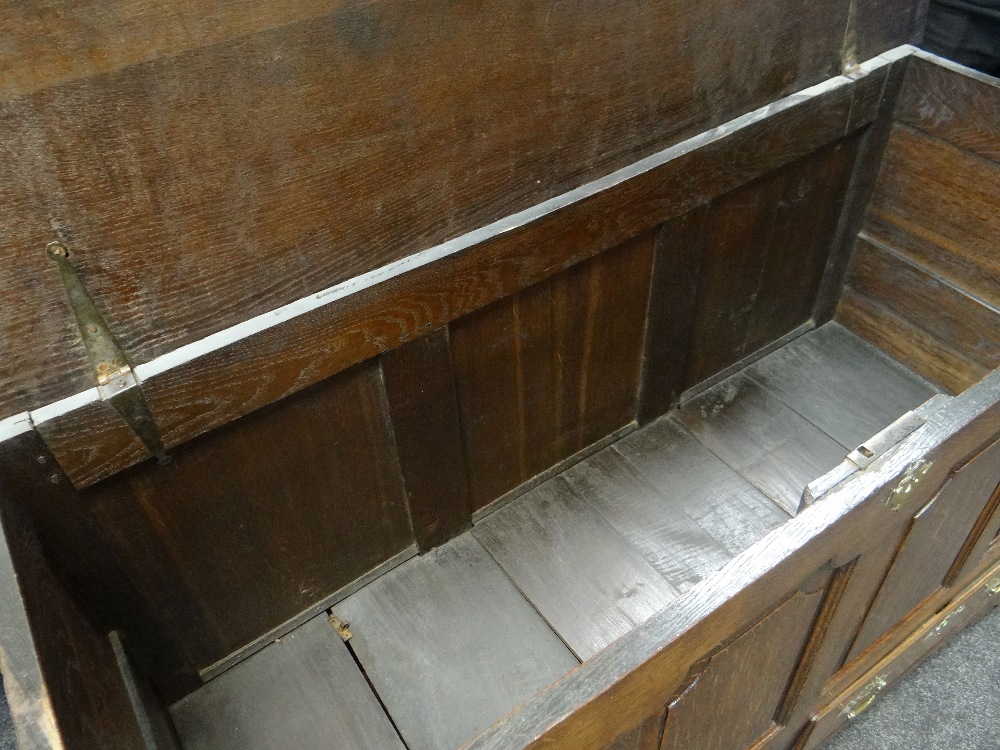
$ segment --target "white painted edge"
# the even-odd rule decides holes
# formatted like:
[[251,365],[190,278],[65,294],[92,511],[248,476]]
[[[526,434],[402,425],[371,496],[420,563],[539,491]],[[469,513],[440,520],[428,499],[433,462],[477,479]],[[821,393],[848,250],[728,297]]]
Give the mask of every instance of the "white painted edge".
[[74,410],[100,400],[99,388],[95,387],[41,407],[30,412],[31,419],[36,426]]
[[[616,186],[778,113],[849,84],[895,61],[920,51],[911,45],[903,45],[862,63],[848,75],[836,76],[771,103],[699,134],[591,182],[448,241],[367,272],[227,328],[136,366],[133,371],[138,382],[152,378],[249,337],[442,259],[459,253],[486,240],[522,227],[561,209]],[[93,388],[30,411],[30,418],[36,426],[100,399],[99,389]],[[12,436],[0,431],[0,442]]]
[[33,422],[28,412],[23,412],[1,420],[0,421],[0,442],[2,442],[32,430],[33,428]]

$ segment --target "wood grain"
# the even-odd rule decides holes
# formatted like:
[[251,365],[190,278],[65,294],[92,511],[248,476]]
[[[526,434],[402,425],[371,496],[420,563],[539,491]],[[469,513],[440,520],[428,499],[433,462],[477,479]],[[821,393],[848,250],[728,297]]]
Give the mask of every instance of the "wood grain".
[[563,477],[555,477],[477,524],[473,534],[580,661],[586,660],[675,600],[679,594],[584,498],[575,492]]
[[933,266],[930,271],[888,248],[860,236],[846,281],[854,290],[891,310],[896,316],[905,318],[963,356],[990,370],[1000,366],[1000,309],[976,298],[935,273]]
[[[256,1],[239,8],[160,7],[144,0],[119,0],[69,9],[47,2],[37,9],[13,9],[2,59],[5,90],[0,91],[0,223],[9,228],[0,245],[0,293],[18,312],[2,330],[20,359],[1,406],[5,415],[78,390],[86,374],[63,315],[59,285],[42,250],[56,222],[70,236],[88,285],[130,358],[138,362],[382,264],[479,227],[835,74],[846,0],[827,0],[821,13],[803,0],[757,1],[733,14],[727,4],[588,6],[462,2],[445,11],[433,0],[406,3],[296,0],[276,9]],[[754,26],[773,30],[767,36],[746,33]],[[46,50],[40,65],[24,63]]]
[[822,592],[794,595],[766,617],[710,658],[704,669],[681,695],[669,704],[661,750],[685,750],[692,747],[701,750],[741,750],[751,747],[772,729],[789,681],[804,649],[813,619],[822,600]]
[[976,529],[977,523],[1000,479],[1000,443],[995,443],[959,469],[928,505],[918,512],[852,648],[848,658],[853,658],[904,618],[925,599],[942,587],[966,542]]
[[633,420],[652,255],[652,235],[643,235],[635,240],[467,318],[452,326],[452,352],[473,508],[478,509],[555,464]]
[[452,368],[447,329],[445,328],[386,353],[381,359],[392,424],[414,533],[421,550],[425,551],[446,541],[471,527],[471,504],[466,473],[456,389]]
[[410,750],[435,750],[458,747],[577,665],[576,660],[473,537],[467,534],[401,566],[334,607],[335,614],[352,625],[352,647]]
[[[686,267],[674,282],[688,287],[675,301],[682,309],[651,309],[651,314],[666,314],[672,319],[650,318],[650,336],[663,332],[664,342],[650,341],[652,351],[676,348],[674,327],[681,326],[690,313],[690,258],[697,257],[696,301],[686,341],[692,342],[687,357],[683,388],[695,386],[798,327],[810,319],[829,254],[857,148],[857,140],[853,138],[828,146],[721,197],[694,217],[682,219],[676,228],[664,227],[664,252],[681,255],[669,264]],[[669,393],[677,390],[669,375],[660,382],[656,371],[644,390],[648,393],[662,387]],[[669,403],[669,394],[657,399]]]
[[1000,162],[1000,87],[993,78],[964,75],[919,57],[913,57],[910,61],[895,117],[898,121],[918,130],[995,162]]
[[746,369],[748,375],[846,448],[851,450],[939,392],[926,381],[916,376],[883,353],[835,323],[830,323],[804,335]]
[[172,706],[171,713],[186,750],[235,750],[239,748],[258,747],[272,750],[327,747],[334,740],[339,746],[368,750],[404,750],[404,746],[379,702],[327,615],[323,613]]
[[685,591],[725,564],[733,556],[701,527],[679,509],[670,495],[661,493],[646,480],[613,449],[605,449],[566,471],[564,475],[574,489],[605,516],[613,527],[623,536],[678,590]]
[[689,669],[733,633],[740,632],[775,609],[803,580],[803,571],[815,571],[833,561],[837,568],[858,556],[861,552],[883,544],[886,537],[903,531],[914,506],[904,497],[902,513],[890,511],[882,500],[892,491],[915,458],[930,454],[935,460],[927,478],[931,484],[943,482],[950,468],[975,446],[1000,430],[1000,373],[953,400],[951,409],[932,415],[929,426],[906,445],[904,449],[889,456],[871,472],[863,472],[834,491],[823,503],[812,507],[738,557],[707,584],[690,590],[668,609],[590,661],[469,744],[469,750],[495,750],[512,748],[558,750],[591,746],[601,748],[661,709],[663,696],[683,686]]
[[927,0],[919,0],[915,2],[908,0],[858,0],[852,5],[855,9],[856,60],[862,61],[887,50],[903,44],[912,43],[916,44],[922,39],[927,8]]
[[[155,420],[167,446],[172,447],[478,309],[605,250],[620,245],[674,216],[839,138],[849,121],[859,82],[851,83],[752,123],[702,147],[538,219],[517,230],[498,233],[465,252],[424,267],[311,312],[146,380],[143,385]],[[108,474],[129,464],[112,456],[94,457],[82,452],[74,460],[101,462]],[[30,370],[23,358],[28,348],[10,351],[11,374]],[[28,310],[14,299],[11,310]],[[59,382],[71,383],[69,374]]]
[[865,226],[866,232],[919,265],[995,307],[1000,307],[1000,261],[995,250],[996,237],[1000,235],[1000,214],[996,211],[995,198],[1000,192],[1000,165],[903,125],[895,125],[886,151],[881,174]]
[[836,320],[845,327],[876,346],[914,371],[951,393],[960,393],[987,375],[989,370],[959,353],[946,343],[880,304],[846,287],[837,308]]
[[841,462],[846,454],[845,448],[783,403],[775,396],[746,375],[738,374],[683,405],[678,414],[687,428],[712,451],[790,514],[796,514],[805,485]]
[[4,603],[0,611],[0,661],[3,665],[3,685],[19,744],[25,750],[62,750],[66,748],[146,748],[109,640],[75,604],[47,561],[25,508],[7,493],[0,493],[0,597]]
[[[703,529],[730,555],[739,554],[787,520],[790,516],[697,440],[674,416],[658,421],[618,441],[613,449],[666,499],[661,512],[673,516],[688,516]],[[638,494],[636,499],[655,499],[656,495]],[[638,515],[635,526],[642,528],[646,521]]]
[[660,745],[665,719],[665,711],[661,713],[651,717],[634,729],[618,736],[605,750],[660,750]]
[[175,451],[171,465],[146,466],[86,490],[85,501],[132,578],[151,603],[162,628],[200,671],[296,616],[408,547],[413,541],[377,362],[371,362]]

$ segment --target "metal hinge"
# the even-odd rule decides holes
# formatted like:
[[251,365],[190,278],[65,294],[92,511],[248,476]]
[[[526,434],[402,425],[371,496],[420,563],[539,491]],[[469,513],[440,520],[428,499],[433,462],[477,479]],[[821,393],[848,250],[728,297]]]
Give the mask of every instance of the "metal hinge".
[[46,246],[47,253],[57,264],[79,327],[84,346],[96,375],[98,391],[102,400],[106,401],[114,408],[151,454],[163,464],[169,460],[136,375],[123,351],[115,339],[106,322],[87,291],[77,270],[69,260],[69,251],[63,240],[56,240]]

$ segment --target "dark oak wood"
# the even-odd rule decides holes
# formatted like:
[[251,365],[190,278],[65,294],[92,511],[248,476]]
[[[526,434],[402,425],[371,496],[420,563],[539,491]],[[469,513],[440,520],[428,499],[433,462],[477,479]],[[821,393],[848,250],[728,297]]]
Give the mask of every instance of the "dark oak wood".
[[914,516],[913,524],[848,655],[853,658],[900,621],[924,600],[945,584],[947,575],[956,563],[969,537],[977,531],[977,523],[1000,480],[1000,443],[995,443],[956,471],[935,497]]
[[25,508],[4,491],[0,495],[0,634],[0,661],[4,667],[3,684],[21,750],[62,750],[70,748],[147,748],[109,640],[75,604],[48,563]]
[[393,427],[414,534],[422,551],[438,546],[471,527],[471,503],[466,472],[456,388],[452,369],[448,333],[445,328],[384,354],[381,359]]
[[[421,268],[301,316],[146,380],[143,387],[164,442],[170,447],[274,401],[537,282],[577,262],[627,241],[665,221],[841,137],[846,128],[865,125],[851,114],[855,97],[861,96],[862,78],[726,133],[696,151],[681,153],[667,163],[597,192],[515,230],[489,236],[468,251]],[[88,460],[104,465],[103,474],[126,468],[127,461],[78,451],[63,464],[71,476],[89,476]],[[12,371],[27,371],[14,351]],[[71,383],[69,374],[59,382]],[[15,299],[11,309],[21,309]]]
[[882,352],[835,323],[829,323],[799,338],[749,367],[746,372],[787,405],[850,450],[858,446],[910,410],[916,408],[938,392],[931,384],[907,370]]
[[[826,147],[716,200],[701,223],[705,231],[691,238],[702,258],[684,387],[696,385],[809,321],[826,264],[857,147],[855,138]],[[649,327],[659,326],[659,321],[651,318]]]
[[87,490],[85,499],[97,522],[174,643],[200,671],[272,631],[408,547],[413,540],[377,362],[371,362],[175,451],[171,465],[144,466]]
[[908,66],[905,82],[895,115],[897,120],[937,138],[996,162],[1000,162],[1000,86],[994,78],[969,71],[964,74],[919,57],[913,57]]
[[678,592],[580,495],[561,477],[555,477],[477,524],[473,534],[581,662],[589,658],[678,598]]
[[903,317],[896,315],[886,307],[846,287],[837,309],[836,320],[851,331],[874,344],[919,374],[951,393],[960,393],[989,373],[986,368],[960,354],[947,344]]
[[361,750],[404,750],[404,746],[364,676],[327,616],[323,614],[311,620],[171,707],[171,713],[186,750],[233,750],[254,747],[272,750],[337,746]]
[[[730,555],[737,555],[787,520],[789,515],[704,446],[674,416],[661,420],[618,441],[612,448],[659,493],[639,492],[625,496],[634,502],[653,501],[647,513],[676,518],[690,518]],[[636,513],[635,530],[646,528],[651,532],[655,527],[645,513]],[[614,503],[615,514],[625,514],[630,506],[623,499]],[[608,461],[613,467],[616,463],[609,457]]]
[[[630,730],[660,709],[664,695],[683,687],[689,669],[734,632],[740,632],[772,611],[803,581],[803,571],[820,571],[832,561],[837,569],[904,530],[922,492],[900,495],[894,492],[916,458],[930,456],[933,464],[925,478],[930,486],[943,482],[950,468],[968,453],[970,445],[980,444],[1000,429],[1000,406],[994,401],[1000,393],[1000,374],[995,374],[952,401],[952,409],[932,415],[927,428],[911,437],[903,447],[837,489],[821,503],[808,509],[740,556],[713,577],[712,584],[693,588],[667,610],[623,638],[616,647],[599,654],[469,745],[470,750],[509,748],[552,748],[605,747],[622,731]],[[890,494],[898,498],[901,508],[893,512],[883,500]]]
[[518,485],[633,420],[652,254],[653,235],[643,235],[635,240],[458,322],[452,328],[452,351],[473,507],[480,509]]
[[731,377],[682,406],[678,415],[687,428],[712,451],[790,514],[797,513],[805,486],[841,462],[848,451],[832,438],[781,402],[777,397],[743,373]]
[[661,493],[613,449],[606,449],[566,471],[564,475],[578,493],[601,512],[615,529],[624,537],[678,590],[685,591],[725,564],[733,556],[704,529],[678,508],[679,504],[669,494]]
[[862,236],[859,240],[847,279],[852,289],[887,308],[898,317],[905,318],[966,358],[989,370],[1000,366],[1000,309],[976,298],[930,270],[920,266],[892,250]]
[[666,413],[676,404],[687,385],[688,358],[693,344],[692,340],[699,289],[703,249],[700,241],[713,214],[711,204],[704,204],[664,224],[657,236],[653,265],[644,351],[638,421],[645,424]]
[[861,61],[865,60],[884,51],[906,43],[919,43],[923,37],[924,26],[927,12],[928,0],[913,2],[906,0],[856,0],[852,5],[855,14],[854,25],[854,59]]
[[455,749],[577,665],[577,661],[474,538],[467,534],[399,567],[334,607],[338,619],[349,621],[353,635],[351,645],[410,750]]
[[1000,191],[1000,165],[904,125],[896,124],[891,136],[865,228],[868,234],[959,288],[996,307],[1000,306],[1000,262],[995,251],[995,238],[1000,232],[1000,218],[995,206],[995,197]]
[[691,748],[710,750],[741,750],[751,747],[773,730],[788,683],[805,647],[813,619],[824,596],[821,589],[807,594],[796,593],[766,617],[712,656],[683,692],[669,704],[663,738],[662,750],[684,750]]
[[[248,317],[524,208],[836,73],[848,0],[825,0],[822,12],[805,13],[803,0],[749,7],[737,14],[719,0],[692,6],[586,7],[463,3],[444,13],[436,3],[294,1],[275,11],[256,1],[239,10],[152,9],[151,4],[121,0],[113,10],[95,6],[12,10],[11,32],[25,35],[3,53],[10,70],[0,94],[0,149],[6,156],[0,178],[0,222],[3,226],[1,294],[16,311],[2,332],[21,374],[2,383],[4,415],[78,390],[88,375],[70,326],[59,314],[61,289],[42,252],[54,221],[72,237],[89,284],[128,353],[137,363]],[[25,65],[23,50],[56,50],[42,66]],[[744,33],[755,25],[773,30],[767,37]]]

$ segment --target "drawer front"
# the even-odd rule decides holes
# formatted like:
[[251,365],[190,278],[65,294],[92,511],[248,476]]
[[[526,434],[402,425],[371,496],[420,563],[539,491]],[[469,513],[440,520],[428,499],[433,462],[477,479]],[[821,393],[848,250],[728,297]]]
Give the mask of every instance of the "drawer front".
[[948,606],[928,621],[878,664],[870,670],[815,716],[803,743],[799,742],[802,750],[812,750],[821,746],[839,729],[874,705],[885,691],[893,685],[920,661],[941,646],[952,636],[976,619],[1000,604],[1000,563],[997,563]]

